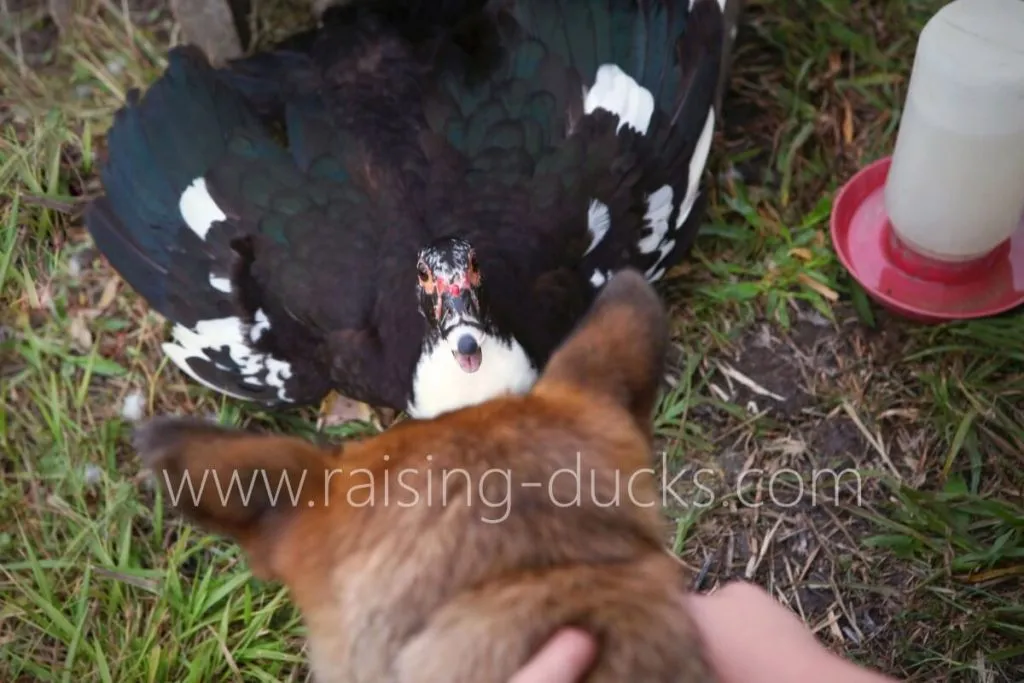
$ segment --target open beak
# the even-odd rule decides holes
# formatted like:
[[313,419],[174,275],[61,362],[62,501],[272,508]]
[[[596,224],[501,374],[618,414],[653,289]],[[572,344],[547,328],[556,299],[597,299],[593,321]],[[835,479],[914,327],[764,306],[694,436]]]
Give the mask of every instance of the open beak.
[[457,295],[449,292],[442,294],[439,304],[442,337],[449,346],[454,358],[464,372],[473,373],[480,369],[482,361],[482,351],[483,331],[481,327],[479,306],[475,293],[470,289],[464,288]]

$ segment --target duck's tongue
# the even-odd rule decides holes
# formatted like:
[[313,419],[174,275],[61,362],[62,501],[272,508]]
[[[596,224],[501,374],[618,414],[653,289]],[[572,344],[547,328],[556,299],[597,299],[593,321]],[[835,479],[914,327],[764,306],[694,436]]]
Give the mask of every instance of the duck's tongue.
[[453,354],[459,365],[462,370],[467,373],[474,373],[479,369],[482,361],[482,353],[479,349],[471,354],[463,354],[456,351]]

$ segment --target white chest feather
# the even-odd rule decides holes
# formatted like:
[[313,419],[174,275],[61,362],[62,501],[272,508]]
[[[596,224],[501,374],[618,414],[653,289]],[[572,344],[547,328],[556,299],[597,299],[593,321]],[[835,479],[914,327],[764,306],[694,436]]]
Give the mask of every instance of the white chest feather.
[[413,380],[414,400],[407,408],[408,415],[417,419],[427,419],[471,405],[477,404],[506,393],[524,394],[531,388],[537,377],[537,372],[522,347],[514,341],[507,343],[493,337],[485,336],[480,341],[482,361],[478,370],[472,373],[465,372],[453,356],[449,345],[442,342],[423,352],[416,367]]

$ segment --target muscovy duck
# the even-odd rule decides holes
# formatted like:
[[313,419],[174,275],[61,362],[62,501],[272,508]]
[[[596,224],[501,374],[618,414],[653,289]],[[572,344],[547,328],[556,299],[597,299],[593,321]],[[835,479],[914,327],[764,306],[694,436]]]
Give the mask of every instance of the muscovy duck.
[[141,96],[133,91],[108,132],[108,158],[100,173],[105,192],[87,211],[86,226],[109,263],[153,308],[175,325],[165,355],[193,379],[224,394],[273,406],[315,404],[334,391],[350,399],[426,418],[507,392],[525,391],[612,272],[629,265],[656,281],[688,251],[703,217],[702,178],[715,127],[722,51],[732,32],[723,23],[724,0],[363,0],[327,10],[321,26],[271,49],[215,70],[196,47],[176,47],[169,54],[167,71]]

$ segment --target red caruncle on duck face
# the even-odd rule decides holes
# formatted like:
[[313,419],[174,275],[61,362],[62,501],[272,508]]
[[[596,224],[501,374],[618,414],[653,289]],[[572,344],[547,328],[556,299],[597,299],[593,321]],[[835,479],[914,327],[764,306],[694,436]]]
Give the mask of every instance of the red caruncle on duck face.
[[455,238],[448,238],[434,243],[420,251],[417,263],[417,273],[421,311],[429,325],[428,335],[449,345],[455,359],[464,371],[472,373],[479,369],[482,358],[482,347],[487,335],[481,310],[479,292],[482,280],[474,249],[465,241]]

